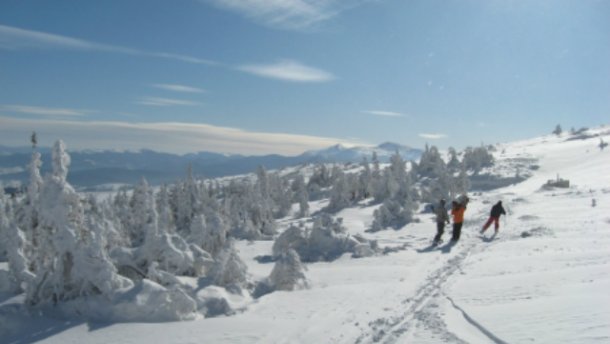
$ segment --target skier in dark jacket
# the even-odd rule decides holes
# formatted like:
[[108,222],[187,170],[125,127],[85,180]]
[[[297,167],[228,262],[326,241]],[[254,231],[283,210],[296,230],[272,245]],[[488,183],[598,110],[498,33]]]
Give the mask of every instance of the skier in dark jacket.
[[447,211],[445,207],[446,201],[443,199],[441,199],[438,205],[434,206],[434,212],[436,216],[437,229],[437,233],[433,240],[433,244],[438,244],[441,242],[441,238],[444,232],[445,224],[449,223],[449,217]]
[[480,233],[484,233],[491,224],[494,223],[495,232],[496,234],[498,233],[499,225],[499,219],[501,215],[506,215],[505,209],[503,208],[502,203],[503,202],[499,201],[492,207],[490,214],[490,216],[488,220],[483,227]]

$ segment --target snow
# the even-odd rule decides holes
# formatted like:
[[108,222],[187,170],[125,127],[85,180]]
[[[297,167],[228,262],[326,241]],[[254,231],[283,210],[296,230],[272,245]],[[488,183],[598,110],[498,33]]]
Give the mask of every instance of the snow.
[[[334,215],[341,218],[350,235],[359,235],[377,242],[384,254],[355,259],[348,252],[332,262],[305,263],[308,288],[273,292],[255,300],[228,293],[223,288],[207,287],[197,293],[198,308],[214,299],[219,301],[209,306],[221,307],[224,300],[236,314],[176,322],[129,322],[109,323],[73,317],[31,314],[22,309],[23,298],[0,293],[0,343],[151,343],[463,343],[601,343],[610,341],[610,219],[610,149],[599,150],[599,137],[570,141],[565,134],[497,145],[495,173],[511,176],[522,161],[538,166],[525,181],[495,190],[471,194],[460,241],[456,245],[443,244],[435,249],[428,246],[436,230],[432,214],[415,213],[419,220],[399,230],[388,230],[372,233],[365,231],[370,227],[375,207],[364,203],[345,209]],[[271,273],[275,264],[258,258],[272,255],[273,241],[239,241],[234,244],[240,257],[247,265],[251,280],[262,280]],[[167,292],[164,288],[151,282],[143,282],[139,306],[150,307],[151,321],[164,320],[154,307]],[[499,234],[495,237],[489,229],[483,238],[477,233],[488,216],[490,206],[501,199],[509,215],[502,218]],[[558,175],[570,181],[571,188],[544,190],[541,186]],[[301,220],[288,217],[278,222],[280,233]],[[591,131],[610,142],[610,129],[602,127]],[[309,203],[313,214],[328,204],[327,200]],[[450,228],[444,235],[445,242],[450,238]],[[8,270],[7,264],[0,263],[0,270]]]

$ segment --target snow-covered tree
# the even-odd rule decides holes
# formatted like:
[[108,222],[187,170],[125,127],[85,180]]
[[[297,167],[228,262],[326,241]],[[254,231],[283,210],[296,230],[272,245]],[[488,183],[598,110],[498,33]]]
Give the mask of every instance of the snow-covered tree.
[[139,184],[134,189],[129,202],[130,212],[129,217],[129,221],[125,229],[126,229],[130,239],[132,247],[136,247],[141,246],[146,235],[147,227],[150,221],[150,213],[151,211],[149,203],[152,191],[150,189],[146,179],[142,178]]
[[53,173],[46,178],[40,191],[39,227],[47,236],[40,246],[40,262],[34,283],[29,283],[26,292],[26,301],[32,305],[50,302],[54,303],[75,298],[83,295],[108,294],[114,290],[132,285],[129,281],[118,275],[116,269],[105,252],[101,233],[95,228],[86,228],[83,209],[80,198],[66,180],[70,158],[65,149],[64,143],[60,140],[55,143],[52,152]]
[[224,211],[229,221],[230,230],[230,234],[236,238],[251,239],[258,239],[272,236],[275,232],[275,220],[270,200],[264,200],[259,188],[254,187],[248,181],[237,181],[233,180],[224,190]]
[[236,287],[240,288],[246,285],[248,276],[246,264],[240,258],[232,240],[230,240],[225,247],[219,254],[210,272],[210,276],[212,277],[213,283],[219,286],[230,287]]
[[333,171],[333,176],[334,182],[331,189],[329,203],[325,210],[332,212],[336,212],[344,208],[349,206],[351,203],[350,199],[351,191],[346,176],[343,172],[338,166],[334,166]]
[[178,232],[184,236],[188,236],[188,232],[190,228],[190,224],[192,219],[196,214],[201,212],[202,203],[201,196],[202,194],[198,184],[193,175],[192,165],[189,164],[187,171],[187,179],[182,183],[178,183],[174,192],[173,193],[175,198],[174,202],[175,210],[175,223]]
[[145,238],[143,244],[138,249],[137,257],[139,267],[143,270],[147,270],[152,263],[157,262],[162,269],[173,274],[182,275],[194,275],[194,257],[187,242],[180,235],[167,233],[164,228],[158,227],[158,215],[155,204],[154,197],[151,193],[146,193],[145,206],[143,215]]
[[361,164],[363,168],[362,172],[358,175],[358,193],[361,199],[366,199],[372,195],[372,188],[373,188],[372,184],[373,174],[371,170],[370,166],[366,157],[363,157],[363,160]]
[[293,193],[293,202],[299,203],[299,211],[296,217],[298,218],[305,217],[309,216],[309,194],[306,187],[303,175],[299,173],[294,180],[291,186]]
[[274,290],[283,290],[290,291],[292,290],[306,287],[308,283],[304,271],[304,267],[301,263],[299,256],[293,249],[289,249],[289,250],[279,255],[274,267],[269,277],[269,282]]
[[201,214],[196,216],[191,223],[191,232],[189,242],[193,243],[212,255],[212,257],[216,257],[225,246],[227,239],[227,233],[228,229],[223,218],[218,213],[211,213],[209,221]]
[[167,185],[162,185],[157,196],[157,201],[158,223],[159,227],[164,231],[168,233],[175,233],[176,231],[173,214],[170,202],[170,196]]
[[494,162],[493,155],[489,151],[488,147],[481,146],[476,148],[468,147],[464,150],[463,164],[467,170],[471,170],[477,173],[483,168],[492,166]]
[[451,198],[454,199],[453,198],[457,197],[457,195],[465,194],[469,191],[471,184],[467,173],[465,168],[463,167],[462,167],[457,177],[455,178],[454,178]]
[[397,152],[391,158],[391,163],[389,167],[385,169],[383,173],[382,182],[378,184],[375,194],[376,200],[384,202],[374,213],[374,221],[371,230],[376,231],[388,227],[399,228],[412,221],[413,217],[413,212],[416,207],[415,199],[417,195],[412,183],[411,173],[407,172],[405,162]]
[[558,123],[555,128],[555,129],[551,132],[557,136],[560,136],[561,135],[563,131],[560,125]]
[[29,265],[30,263],[25,253],[26,239],[25,235],[14,222],[10,223],[8,218],[4,217],[0,219],[0,231],[4,234],[0,238],[6,245],[6,254],[8,259],[10,280],[14,291],[19,292],[28,287],[34,281],[36,276],[29,270]]
[[447,164],[447,167],[451,174],[452,173],[453,173],[460,170],[462,166],[461,162],[459,160],[457,152],[454,147],[449,147],[448,151],[449,155],[449,160]]

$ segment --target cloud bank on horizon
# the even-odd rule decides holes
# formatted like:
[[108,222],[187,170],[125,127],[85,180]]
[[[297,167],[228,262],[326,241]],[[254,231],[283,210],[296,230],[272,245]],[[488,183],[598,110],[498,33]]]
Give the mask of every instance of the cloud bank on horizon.
[[2,144],[17,146],[25,146],[32,131],[37,131],[40,144],[49,146],[57,139],[63,139],[68,146],[76,150],[89,149],[136,150],[144,149],[181,154],[205,151],[234,154],[259,155],[272,154],[297,155],[309,150],[326,148],[339,143],[350,147],[357,143],[342,139],[293,134],[246,131],[240,129],[201,124],[170,122],[142,123],[133,123],[114,121],[84,121],[37,119],[22,119],[0,116],[0,135],[3,139]]

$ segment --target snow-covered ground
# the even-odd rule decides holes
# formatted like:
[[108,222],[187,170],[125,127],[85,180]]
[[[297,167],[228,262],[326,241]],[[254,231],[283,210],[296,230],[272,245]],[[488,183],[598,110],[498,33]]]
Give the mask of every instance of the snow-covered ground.
[[[546,136],[541,138],[500,145],[495,155],[499,169],[513,173],[515,161],[534,161],[537,166],[525,182],[488,192],[472,194],[461,239],[456,245],[443,244],[436,248],[428,246],[436,229],[431,214],[419,214],[420,223],[412,223],[401,229],[368,233],[375,207],[364,206],[346,209],[337,214],[352,234],[361,234],[378,242],[387,254],[357,259],[346,255],[332,262],[307,264],[308,289],[289,292],[275,292],[262,297],[236,315],[179,322],[155,323],[100,323],[79,319],[57,319],[37,314],[25,314],[16,307],[23,298],[0,295],[0,343],[267,343],[530,343],[610,343],[610,162],[610,151],[598,149],[599,138],[566,141],[567,137]],[[269,276],[274,263],[259,263],[256,257],[271,254],[271,241],[243,242],[238,247],[254,278]],[[492,236],[493,228],[481,237],[479,230],[487,218],[491,205],[501,199],[509,215],[501,220],[500,234]],[[541,186],[558,175],[571,182],[570,188],[544,190]],[[596,130],[606,141],[610,141],[610,127]],[[322,201],[310,204],[312,213],[325,205]],[[279,223],[285,229],[292,221],[286,220]]]

